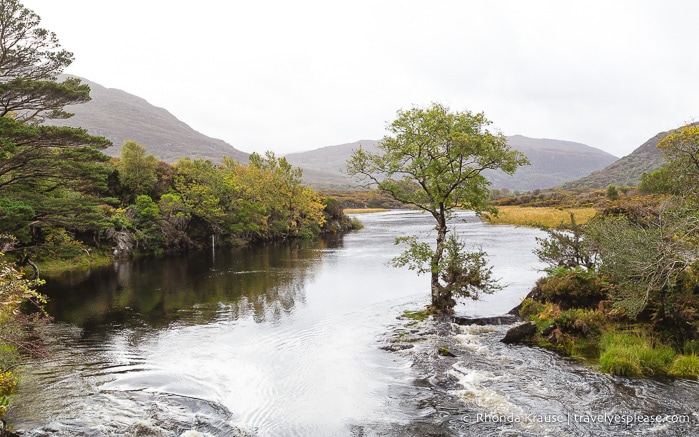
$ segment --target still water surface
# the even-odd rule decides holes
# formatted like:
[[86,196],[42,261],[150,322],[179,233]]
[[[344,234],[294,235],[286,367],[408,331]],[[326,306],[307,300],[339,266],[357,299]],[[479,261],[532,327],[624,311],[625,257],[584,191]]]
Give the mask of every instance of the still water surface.
[[[392,243],[396,236],[422,232],[426,236],[432,226],[431,218],[415,212],[395,211],[361,216],[365,229],[335,239],[241,250],[215,250],[186,257],[136,261],[52,279],[44,292],[51,297],[49,311],[56,319],[50,347],[51,359],[36,362],[28,368],[7,420],[26,436],[175,436],[514,435],[685,435],[696,422],[698,384],[690,381],[633,381],[602,376],[586,367],[538,349],[506,346],[499,342],[507,326],[463,327],[428,322],[420,329],[396,318],[406,309],[421,309],[428,303],[429,279],[386,265],[401,250]],[[465,211],[456,227],[459,232],[488,252],[495,271],[507,289],[477,302],[465,302],[456,309],[461,315],[488,316],[503,314],[516,305],[531,287],[541,266],[532,253],[539,230],[485,225]],[[540,423],[544,415],[560,418],[576,414],[587,417],[608,412],[648,414],[690,414],[692,423],[623,426],[572,422]],[[404,332],[421,336],[413,349],[392,353],[379,348]],[[442,341],[458,356],[444,359],[434,352]]]

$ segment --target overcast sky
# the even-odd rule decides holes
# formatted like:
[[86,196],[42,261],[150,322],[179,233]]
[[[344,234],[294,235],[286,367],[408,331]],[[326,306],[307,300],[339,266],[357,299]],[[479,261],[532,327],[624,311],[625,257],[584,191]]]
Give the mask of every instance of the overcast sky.
[[73,52],[76,60],[66,71],[108,87],[122,89],[166,109],[201,133],[224,140],[244,152],[271,150],[281,154],[368,139],[380,139],[398,109],[440,101],[455,110],[481,111],[505,134],[581,142],[622,157],[657,133],[699,119],[699,25],[699,2],[692,0],[479,1],[283,0],[259,1],[181,0],[23,0],[23,4],[42,17],[42,26],[57,33],[63,47]]

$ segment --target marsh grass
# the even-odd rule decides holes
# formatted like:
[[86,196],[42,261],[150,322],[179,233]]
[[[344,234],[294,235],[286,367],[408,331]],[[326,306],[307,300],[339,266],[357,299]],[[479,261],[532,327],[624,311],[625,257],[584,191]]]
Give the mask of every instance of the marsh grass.
[[551,228],[570,222],[570,214],[573,213],[577,224],[584,224],[596,214],[597,210],[593,208],[568,208],[538,207],[506,206],[500,206],[498,209],[498,215],[494,216],[489,214],[484,215],[483,219],[492,224],[503,224]]

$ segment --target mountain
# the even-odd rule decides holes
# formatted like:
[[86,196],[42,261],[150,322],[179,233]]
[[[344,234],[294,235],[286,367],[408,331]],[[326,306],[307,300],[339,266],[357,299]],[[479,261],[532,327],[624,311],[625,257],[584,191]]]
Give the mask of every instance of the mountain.
[[119,156],[123,143],[127,140],[133,140],[145,147],[147,151],[159,159],[171,163],[182,157],[199,158],[220,162],[222,157],[226,156],[242,162],[247,162],[248,154],[238,150],[221,140],[211,138],[196,131],[164,109],[152,105],[143,99],[123,91],[106,87],[82,78],[82,82],[90,86],[92,100],[86,104],[67,106],[66,111],[76,114],[72,117],[64,120],[47,120],[46,124],[86,128],[91,134],[107,137],[114,145],[103,151],[109,156]]
[[579,178],[597,170],[601,169],[617,160],[615,156],[596,148],[579,143],[552,139],[538,139],[517,135],[507,137],[507,142],[512,148],[525,154],[530,161],[531,165],[520,167],[511,177],[500,171],[488,171],[483,174],[492,182],[492,188],[506,188],[512,190],[524,191],[554,187],[568,181]]
[[663,164],[663,156],[661,151],[656,147],[660,140],[672,131],[661,132],[648,140],[630,154],[622,158],[601,170],[592,173],[584,177],[561,185],[562,188],[604,188],[610,185],[623,186],[636,186],[640,184],[643,173],[649,173],[660,168]]
[[[616,157],[598,149],[578,143],[549,139],[535,139],[516,135],[507,137],[508,144],[526,155],[531,162],[530,166],[521,167],[514,175],[509,176],[499,171],[489,171],[484,174],[492,183],[492,188],[504,188],[524,191],[542,188],[549,188],[580,177],[602,168],[617,160]],[[311,151],[286,155],[286,159],[293,165],[304,169],[304,181],[318,189],[340,189],[358,185],[342,173],[347,161],[353,150],[361,146],[368,151],[375,152],[380,142],[372,140],[363,140],[358,142],[326,147]]]
[[[181,157],[202,158],[219,163],[225,155],[241,162],[248,162],[248,154],[238,150],[221,140],[211,138],[196,131],[164,109],[152,105],[145,100],[121,90],[108,88],[85,79],[80,79],[91,87],[91,101],[82,105],[68,106],[67,110],[76,114],[71,118],[64,120],[47,120],[47,124],[83,127],[92,134],[107,137],[115,144],[104,151],[110,156],[119,156],[122,144],[127,140],[134,140],[143,146],[157,158],[172,163]],[[493,170],[485,175],[492,181],[492,188],[505,188],[522,191],[552,187],[581,177],[603,168],[617,159],[613,156],[595,148],[574,142],[546,139],[534,139],[516,135],[507,138],[509,144],[514,148],[523,152],[530,160],[532,165],[520,168],[512,177]],[[346,161],[354,150],[361,146],[374,153],[378,148],[379,142],[374,140],[363,140],[352,143],[326,147],[307,152],[286,155],[287,160],[293,165],[303,168],[305,183],[317,189],[345,189],[360,188],[343,171]]]
[[310,151],[288,154],[284,156],[290,164],[303,169],[303,176],[306,183],[317,189],[345,189],[360,188],[357,183],[350,179],[344,171],[346,163],[353,151],[361,147],[370,152],[378,152],[379,141],[371,140],[361,140],[356,142],[324,147]]

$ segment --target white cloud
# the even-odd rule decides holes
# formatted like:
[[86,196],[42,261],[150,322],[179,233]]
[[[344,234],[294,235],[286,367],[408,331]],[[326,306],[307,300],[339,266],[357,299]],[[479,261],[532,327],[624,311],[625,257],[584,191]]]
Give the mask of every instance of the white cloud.
[[448,104],[455,110],[483,111],[505,134],[520,134],[582,142],[620,156],[628,153],[659,131],[671,129],[697,116],[699,61],[693,53],[699,30],[694,23],[699,4],[690,0],[602,1],[365,1],[200,1],[122,0],[118,2],[78,0],[25,0],[43,19],[43,25],[57,33],[64,47],[75,52],[76,61],[68,71],[107,86],[131,92],[167,109],[194,128],[249,152],[270,149],[279,154],[383,136],[385,123],[394,117],[396,109],[438,101]]

